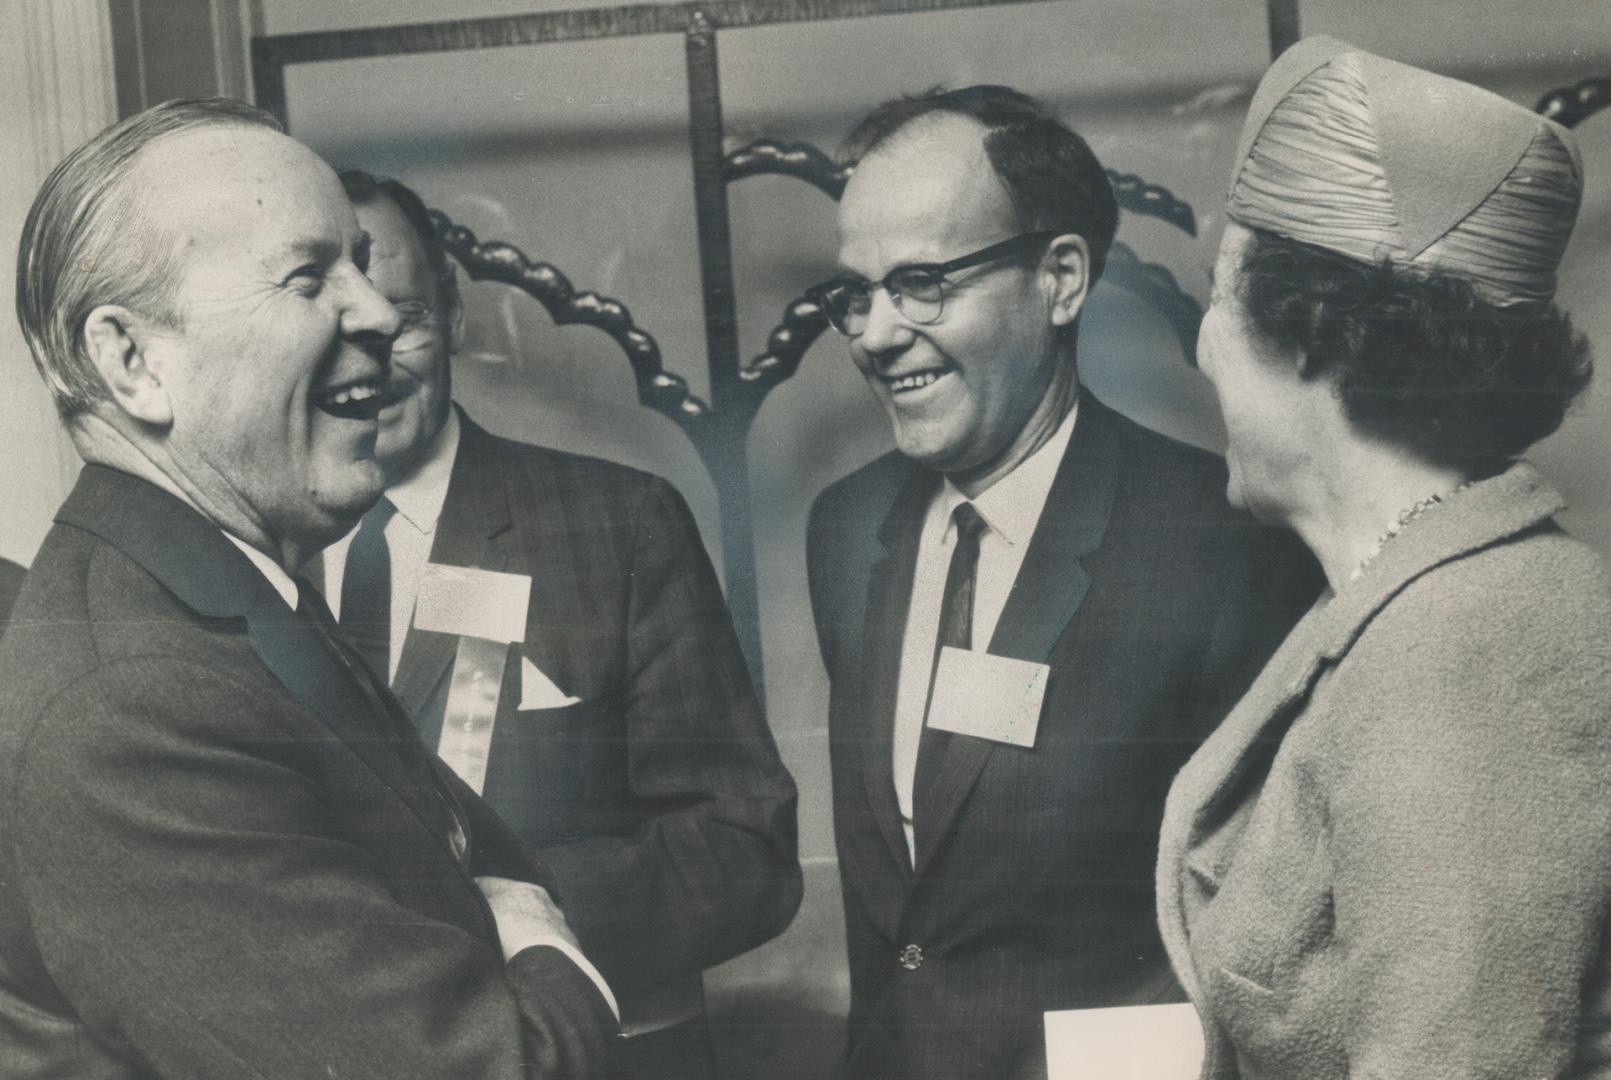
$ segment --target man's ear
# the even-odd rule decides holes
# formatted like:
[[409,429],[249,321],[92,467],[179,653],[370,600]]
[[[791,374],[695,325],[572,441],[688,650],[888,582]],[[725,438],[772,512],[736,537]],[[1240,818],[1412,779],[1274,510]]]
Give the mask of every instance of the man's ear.
[[1088,295],[1090,258],[1089,247],[1085,239],[1077,233],[1060,234],[1052,240],[1047,249],[1045,270],[1052,275],[1051,314],[1053,326],[1063,327],[1072,325],[1077,318]]
[[145,329],[150,324],[120,305],[101,305],[91,311],[83,325],[83,338],[89,356],[107,387],[113,402],[129,416],[144,423],[165,428],[173,423],[173,408],[160,377],[147,362]]
[[446,309],[447,354],[449,358],[456,357],[461,350],[464,339],[465,315],[455,266],[450,264],[442,277],[440,285],[440,294]]

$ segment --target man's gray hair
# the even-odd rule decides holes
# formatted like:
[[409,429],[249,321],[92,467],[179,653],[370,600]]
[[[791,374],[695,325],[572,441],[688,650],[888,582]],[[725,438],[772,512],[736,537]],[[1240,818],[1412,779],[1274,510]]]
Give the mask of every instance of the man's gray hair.
[[155,141],[185,131],[212,126],[254,126],[283,130],[276,118],[245,103],[225,98],[170,100],[118,122],[73,151],[46,178],[26,219],[18,255],[16,308],[18,319],[35,362],[64,420],[108,399],[108,392],[82,336],[89,313],[102,304],[118,304],[173,327],[181,324],[180,313],[175,310],[178,273],[174,244],[144,220],[131,181],[136,156]]

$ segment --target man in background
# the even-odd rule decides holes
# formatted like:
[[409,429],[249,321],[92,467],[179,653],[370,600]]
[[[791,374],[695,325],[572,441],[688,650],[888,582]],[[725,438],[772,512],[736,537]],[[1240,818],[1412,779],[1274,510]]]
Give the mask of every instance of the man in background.
[[[323,553],[326,592],[341,622],[369,646],[425,740],[477,788],[553,873],[582,946],[622,998],[625,1073],[644,1079],[711,1076],[714,1067],[703,1007],[701,971],[778,935],[791,920],[802,895],[795,836],[795,792],[760,713],[715,575],[682,497],[662,480],[618,465],[501,439],[480,428],[451,398],[452,359],[462,340],[463,314],[454,272],[420,197],[401,183],[347,170],[341,179],[372,242],[369,275],[402,316],[376,446],[387,492],[355,531]],[[439,583],[464,577],[486,583],[519,612],[513,630],[442,619]],[[474,655],[492,675],[481,693],[455,675]]]
[[814,611],[831,686],[830,729],[836,832],[848,936],[852,994],[845,1076],[883,1080],[1014,1080],[1046,1076],[1045,1011],[1181,1001],[1153,920],[1153,872],[1163,801],[1172,775],[1233,703],[1314,595],[1319,579],[1298,546],[1227,508],[1222,461],[1129,422],[1079,385],[1076,328],[1116,230],[1117,207],[1105,173],[1086,143],[1034,100],[1004,87],[982,86],[888,102],[852,133],[846,155],[857,162],[839,207],[841,275],[811,290],[891,420],[897,449],[830,487],[812,507],[807,555]]
[[264,113],[233,101],[171,101],[114,125],[75,151],[47,178],[24,228],[19,266],[18,319],[85,467],[34,561],[0,650],[0,1030],[5,1076],[137,1078],[585,1078],[603,1073],[616,1026],[609,989],[579,949],[551,895],[552,877],[421,744],[391,695],[338,632],[318,597],[292,574],[311,553],[344,534],[381,493],[376,414],[400,317],[364,276],[369,245],[333,172]]

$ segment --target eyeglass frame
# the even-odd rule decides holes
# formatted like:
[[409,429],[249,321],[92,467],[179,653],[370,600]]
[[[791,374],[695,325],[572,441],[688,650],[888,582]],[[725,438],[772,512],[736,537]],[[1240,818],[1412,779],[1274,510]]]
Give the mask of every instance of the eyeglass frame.
[[[868,314],[871,310],[871,298],[874,291],[881,288],[888,294],[896,310],[904,318],[918,325],[935,325],[943,316],[946,296],[944,279],[953,272],[1005,259],[1017,253],[1017,249],[1029,249],[1031,242],[1043,243],[1060,234],[1058,229],[1023,233],[942,263],[911,263],[894,267],[877,282],[846,275],[838,275],[805,290],[805,297],[819,309],[835,331],[848,337],[858,337],[865,329],[852,332],[833,318],[826,298],[832,290],[859,286],[868,298]],[[924,319],[907,314],[901,303],[902,292],[892,280],[898,276],[913,273],[932,275],[939,292],[933,317]]]
[[[434,330],[436,316],[451,308],[450,292],[456,288],[456,268],[451,265],[435,276],[439,302],[435,304],[429,304],[422,300],[409,300],[394,302],[392,306],[403,322],[392,348],[397,349],[396,342],[402,340],[404,336],[414,330],[430,327]],[[436,337],[433,333],[430,339],[414,344],[405,345],[401,351],[410,351],[427,346]]]

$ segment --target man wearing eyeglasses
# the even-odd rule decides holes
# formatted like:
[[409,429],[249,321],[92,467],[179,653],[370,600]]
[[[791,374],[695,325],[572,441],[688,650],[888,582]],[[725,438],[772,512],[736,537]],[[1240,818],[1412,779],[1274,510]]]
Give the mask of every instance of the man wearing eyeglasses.
[[1034,100],[1004,87],[981,86],[896,100],[874,110],[849,137],[846,156],[857,162],[840,204],[840,275],[810,291],[891,420],[897,450],[831,486],[813,506],[807,546],[814,611],[828,675],[835,814],[851,969],[849,1040],[842,1073],[852,1078],[1013,1080],[1046,1076],[1045,1011],[1181,1001],[1153,922],[1153,868],[1167,782],[1240,693],[1316,592],[1311,568],[1298,549],[1226,507],[1222,461],[1129,422],[1080,387],[1076,363],[1077,322],[1115,234],[1117,209],[1105,172],[1084,141]]
[[[323,553],[324,588],[340,622],[386,676],[425,740],[486,799],[553,874],[570,926],[621,1002],[625,1039],[617,1054],[622,1076],[657,1080],[710,1079],[715,1069],[704,1012],[701,972],[782,932],[798,907],[801,889],[795,834],[795,790],[762,719],[717,581],[690,513],[670,484],[625,467],[501,439],[480,428],[451,400],[451,365],[462,336],[462,309],[451,265],[420,197],[403,184],[353,170],[340,174],[361,226],[371,237],[370,277],[401,315],[374,453],[386,475],[386,493],[355,530]],[[514,630],[493,626],[506,605],[513,605]]]

